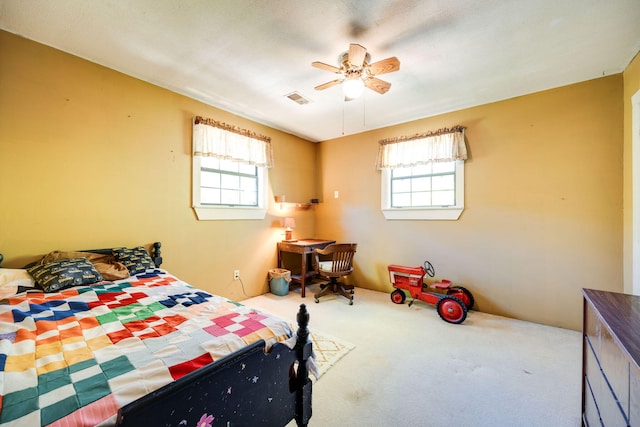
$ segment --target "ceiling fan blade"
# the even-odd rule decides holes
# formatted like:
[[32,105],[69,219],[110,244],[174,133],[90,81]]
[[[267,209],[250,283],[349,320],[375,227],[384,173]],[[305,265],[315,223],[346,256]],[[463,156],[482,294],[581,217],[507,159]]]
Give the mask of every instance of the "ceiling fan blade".
[[344,80],[342,79],[338,79],[331,81],[317,86],[316,85],[315,90],[323,90],[338,84],[342,82]]
[[399,60],[395,57],[391,57],[386,59],[379,61],[369,65],[368,69],[370,75],[378,75],[398,71],[400,68],[400,64]]
[[350,44],[348,57],[351,65],[359,67],[363,65],[366,56],[367,50],[362,45],[352,43]]
[[364,82],[366,87],[378,93],[383,94],[387,92],[391,88],[391,84],[385,81],[378,79],[374,77],[370,77],[364,80]]
[[312,66],[316,68],[322,69],[328,71],[338,74],[340,73],[340,69],[331,65],[322,62],[317,61],[313,62],[312,61]]

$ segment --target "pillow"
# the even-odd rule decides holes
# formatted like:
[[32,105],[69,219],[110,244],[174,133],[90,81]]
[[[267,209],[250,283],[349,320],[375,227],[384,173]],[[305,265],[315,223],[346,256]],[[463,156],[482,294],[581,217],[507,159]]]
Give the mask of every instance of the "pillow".
[[[16,282],[20,282],[23,286],[32,287],[34,286],[34,281],[30,274],[24,269],[20,269],[0,268],[0,287],[3,287],[7,285],[13,284]],[[30,282],[31,286],[28,286]]]
[[43,257],[39,264],[44,264],[62,259],[81,258],[87,258],[93,265],[95,269],[99,272],[103,279],[111,281],[124,279],[130,276],[129,272],[125,265],[116,261],[114,256],[111,254],[101,254],[89,252],[73,252],[53,251]]
[[24,269],[18,269],[0,268],[0,300],[13,296],[27,288],[34,288],[35,283],[31,275]]
[[147,250],[142,245],[134,248],[116,248],[112,250],[118,262],[120,262],[126,266],[131,276],[138,274],[143,273],[148,269],[152,269],[156,267]]
[[26,269],[33,277],[37,285],[46,292],[55,292],[72,286],[87,285],[103,281],[103,279],[99,272],[94,268],[90,261],[85,258],[74,258],[70,259],[64,259],[43,264],[39,264]]

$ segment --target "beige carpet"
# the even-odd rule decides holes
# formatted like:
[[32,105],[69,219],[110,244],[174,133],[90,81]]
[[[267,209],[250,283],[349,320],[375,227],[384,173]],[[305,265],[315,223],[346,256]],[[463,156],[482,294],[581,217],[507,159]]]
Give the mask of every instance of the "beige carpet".
[[294,324],[299,304],[306,303],[310,316],[309,330],[336,337],[354,344],[354,348],[333,365],[313,386],[313,415],[309,425],[315,427],[386,426],[421,427],[579,427],[581,396],[581,333],[487,314],[472,310],[463,324],[454,325],[441,321],[433,306],[419,301],[410,307],[391,303],[389,294],[356,288],[354,306],[336,297],[326,297],[317,305],[311,295],[316,289],[309,287],[307,299],[293,291],[283,297],[267,294],[242,301],[246,305],[272,313]]

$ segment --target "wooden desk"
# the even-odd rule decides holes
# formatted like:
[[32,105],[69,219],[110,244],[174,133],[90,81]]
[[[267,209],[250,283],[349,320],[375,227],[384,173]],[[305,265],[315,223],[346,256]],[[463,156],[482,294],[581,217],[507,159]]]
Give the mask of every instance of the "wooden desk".
[[306,279],[313,276],[315,274],[313,271],[307,272],[308,258],[314,249],[321,249],[337,241],[333,240],[306,239],[303,239],[291,242],[282,241],[278,243],[278,268],[287,268],[283,266],[282,253],[284,252],[297,254],[301,254],[301,271],[299,275],[291,274],[292,281],[299,282],[301,286],[301,296],[305,298],[305,289]]

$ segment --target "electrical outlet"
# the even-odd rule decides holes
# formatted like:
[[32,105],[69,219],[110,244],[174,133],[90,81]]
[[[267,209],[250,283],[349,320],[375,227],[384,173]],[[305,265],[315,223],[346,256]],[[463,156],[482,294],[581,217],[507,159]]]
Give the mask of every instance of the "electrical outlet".
[[234,270],[234,280],[239,280],[240,276],[240,271],[238,270]]

